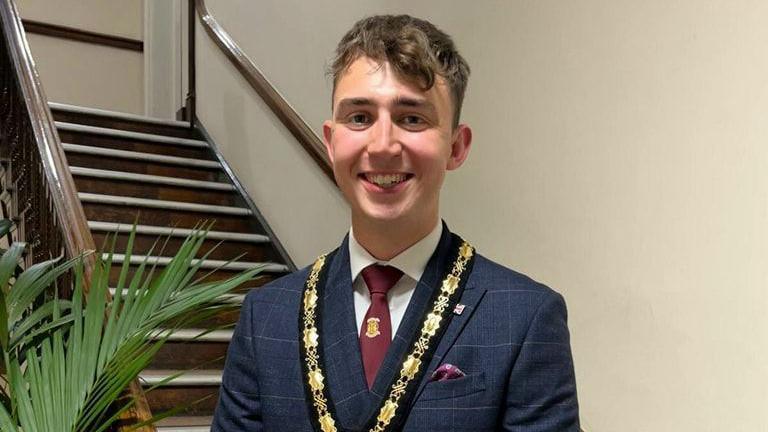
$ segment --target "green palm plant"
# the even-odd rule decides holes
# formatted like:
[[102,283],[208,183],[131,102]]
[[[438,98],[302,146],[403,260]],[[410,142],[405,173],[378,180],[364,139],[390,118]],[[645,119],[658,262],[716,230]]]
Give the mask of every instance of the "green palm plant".
[[[224,281],[204,282],[194,277],[203,261],[194,259],[208,231],[200,230],[190,235],[167,266],[155,276],[155,267],[145,260],[129,278],[129,263],[135,232],[130,234],[114,298],[108,301],[108,282],[114,248],[108,253],[95,256],[89,292],[84,296],[83,256],[60,263],[56,260],[46,261],[19,272],[17,266],[24,244],[13,244],[0,258],[0,340],[2,345],[5,382],[0,385],[0,430],[27,432],[98,432],[106,430],[133,402],[120,399],[121,393],[149,363],[175,329],[183,325],[190,325],[232,306],[217,299],[255,276],[261,269],[253,268]],[[58,277],[69,270],[74,271],[72,300],[54,298],[39,305],[31,306]]]

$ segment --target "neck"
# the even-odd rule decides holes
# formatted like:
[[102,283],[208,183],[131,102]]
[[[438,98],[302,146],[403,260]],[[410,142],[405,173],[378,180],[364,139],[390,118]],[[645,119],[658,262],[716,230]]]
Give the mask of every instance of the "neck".
[[374,257],[379,260],[388,261],[427,236],[438,223],[438,219],[436,215],[433,220],[428,223],[419,224],[386,222],[386,223],[357,220],[353,217],[352,224],[355,240]]

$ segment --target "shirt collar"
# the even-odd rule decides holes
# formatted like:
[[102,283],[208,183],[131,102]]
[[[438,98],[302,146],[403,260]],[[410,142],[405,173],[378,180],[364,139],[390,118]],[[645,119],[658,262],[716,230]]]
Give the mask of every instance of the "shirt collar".
[[349,247],[350,265],[352,280],[354,281],[363,269],[372,264],[390,265],[399,269],[406,275],[416,281],[420,280],[428,262],[437,247],[442,234],[443,225],[439,219],[437,224],[429,234],[407,249],[388,261],[382,261],[375,258],[363,247],[356,240],[352,228],[350,232],[348,245]]

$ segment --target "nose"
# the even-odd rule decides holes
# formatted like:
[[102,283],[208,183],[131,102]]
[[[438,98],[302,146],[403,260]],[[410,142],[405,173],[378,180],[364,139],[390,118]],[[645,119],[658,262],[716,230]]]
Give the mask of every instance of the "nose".
[[389,116],[381,116],[372,129],[372,133],[367,150],[369,154],[374,157],[396,157],[400,155],[402,148],[395,125]]

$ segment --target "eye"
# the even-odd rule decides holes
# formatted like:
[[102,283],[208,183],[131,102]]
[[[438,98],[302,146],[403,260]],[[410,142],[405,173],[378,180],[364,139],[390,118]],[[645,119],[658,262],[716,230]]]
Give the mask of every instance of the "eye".
[[405,129],[413,131],[417,131],[425,129],[428,125],[426,120],[420,116],[414,115],[406,115],[400,118],[400,123]]
[[347,121],[346,122],[350,127],[355,128],[363,128],[367,126],[371,123],[371,118],[368,114],[364,113],[356,113],[347,117]]

